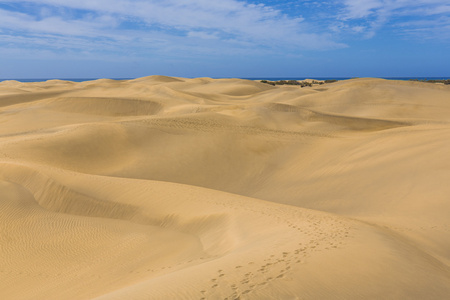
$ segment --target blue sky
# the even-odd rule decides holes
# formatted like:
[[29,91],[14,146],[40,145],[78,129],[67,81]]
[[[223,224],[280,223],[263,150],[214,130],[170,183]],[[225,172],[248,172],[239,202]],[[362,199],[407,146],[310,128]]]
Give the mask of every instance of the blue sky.
[[156,74],[189,77],[391,77],[413,76],[424,77],[450,77],[450,0],[364,0],[288,1],[256,0],[248,1],[226,0],[168,0],[164,1],[142,0],[22,0],[0,0],[0,78],[132,78]]

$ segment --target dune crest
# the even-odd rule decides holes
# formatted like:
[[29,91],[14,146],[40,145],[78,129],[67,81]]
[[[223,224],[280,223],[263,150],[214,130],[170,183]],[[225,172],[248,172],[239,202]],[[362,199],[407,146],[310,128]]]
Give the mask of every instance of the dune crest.
[[151,76],[132,80],[98,80],[80,83],[56,80],[39,83],[0,82],[0,299],[354,299],[445,299],[450,293],[450,186],[450,162],[447,158],[450,147],[450,86],[416,82],[391,81],[371,78],[355,79],[311,87],[275,86],[248,80]]

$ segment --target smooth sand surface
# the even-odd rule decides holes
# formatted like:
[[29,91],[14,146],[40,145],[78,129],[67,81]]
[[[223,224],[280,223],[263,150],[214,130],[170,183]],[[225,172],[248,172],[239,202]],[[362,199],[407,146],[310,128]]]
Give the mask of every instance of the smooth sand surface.
[[309,87],[277,86],[237,79],[189,79],[153,76],[129,81],[100,80],[78,83],[56,80],[38,83],[0,82],[0,299],[323,299],[448,299],[450,292],[450,86],[416,82],[390,81],[378,79],[356,79]]

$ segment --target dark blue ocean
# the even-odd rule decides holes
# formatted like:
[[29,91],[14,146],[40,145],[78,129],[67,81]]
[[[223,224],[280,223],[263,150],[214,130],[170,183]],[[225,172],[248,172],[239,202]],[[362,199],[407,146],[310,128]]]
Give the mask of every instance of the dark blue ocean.
[[[264,77],[244,78],[241,79],[256,80],[268,80],[272,81],[285,80],[304,80],[308,78],[319,80],[345,80],[350,79],[355,77],[310,77]],[[65,80],[66,81],[80,82],[96,80],[101,78],[41,78],[21,79],[17,79],[11,78],[13,79],[0,79],[0,81],[10,80],[14,80],[22,82],[42,82],[53,79]],[[377,77],[390,80],[402,80],[406,81],[411,80],[440,80],[449,79],[450,76],[446,77]],[[125,80],[134,79],[136,78],[110,78],[116,80]]]
[[[356,77],[285,77],[265,78],[260,77],[262,78],[257,77],[259,78],[244,78],[242,79],[257,80],[268,80],[272,81],[285,80],[303,80],[307,79],[324,80],[346,80],[354,78],[358,78]],[[401,80],[405,81],[412,80],[445,80],[450,78],[450,76],[448,77],[376,77],[374,78],[379,78],[391,80]]]
[[[10,80],[15,80],[21,82],[44,82],[48,80],[52,80],[55,79],[67,81],[78,82],[90,81],[100,79],[102,78],[39,78],[21,79],[17,79],[13,78],[11,79],[0,79],[0,83],[1,81]],[[110,79],[117,80],[124,80],[135,79],[133,78],[112,78]]]

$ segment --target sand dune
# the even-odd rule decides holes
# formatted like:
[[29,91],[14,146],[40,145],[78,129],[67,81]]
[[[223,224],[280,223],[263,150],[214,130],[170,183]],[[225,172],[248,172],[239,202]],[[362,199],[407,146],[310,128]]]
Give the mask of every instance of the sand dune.
[[128,81],[100,80],[79,83],[55,80],[34,83],[0,82],[0,299],[446,299],[450,293],[450,92],[449,86],[417,82],[390,81],[378,79],[355,79],[313,87],[273,86],[248,80],[199,78],[191,79],[152,76]]

